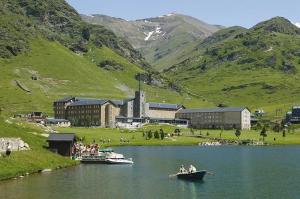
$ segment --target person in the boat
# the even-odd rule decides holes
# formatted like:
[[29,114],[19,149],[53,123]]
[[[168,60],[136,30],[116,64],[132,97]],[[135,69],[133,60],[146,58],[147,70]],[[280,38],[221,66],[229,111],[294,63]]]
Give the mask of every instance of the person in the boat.
[[180,169],[180,173],[186,173],[186,168],[185,170],[184,165],[181,165]]
[[192,165],[190,165],[189,169],[189,173],[193,173],[196,172],[196,168]]

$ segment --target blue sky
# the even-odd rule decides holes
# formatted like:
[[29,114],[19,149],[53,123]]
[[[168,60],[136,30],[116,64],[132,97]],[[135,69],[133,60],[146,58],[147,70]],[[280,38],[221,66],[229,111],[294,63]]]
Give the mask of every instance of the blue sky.
[[282,16],[287,18],[293,22],[300,22],[300,0],[205,0],[207,1],[201,0],[67,0],[80,14],[103,14],[111,16],[118,17],[129,20],[148,18],[170,13],[175,12],[192,16],[211,24],[217,24],[227,26],[239,25],[246,27],[250,27],[261,21],[266,20],[275,16]]

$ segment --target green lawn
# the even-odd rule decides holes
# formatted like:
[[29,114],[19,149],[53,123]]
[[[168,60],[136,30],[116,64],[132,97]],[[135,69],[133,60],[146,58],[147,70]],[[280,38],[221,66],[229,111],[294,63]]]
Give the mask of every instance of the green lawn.
[[[176,136],[172,137],[163,139],[165,140],[151,138],[153,139],[148,140],[143,136],[143,132],[150,130],[154,131],[163,128],[165,133],[170,133],[174,132],[175,127],[166,125],[162,126],[146,126],[145,128],[139,129],[135,131],[122,130],[118,129],[98,128],[74,128],[76,127],[68,128],[61,128],[55,129],[61,132],[74,132],[80,138],[85,138],[85,143],[92,143],[94,139],[98,143],[100,143],[100,140],[106,140],[110,139],[110,143],[106,143],[102,144],[103,147],[112,146],[118,146],[123,145],[130,146],[135,145],[133,146],[152,145],[192,145],[197,144],[203,140],[203,139],[192,137],[190,137],[188,130],[183,130],[183,136]],[[120,140],[122,138],[130,141],[128,143],[121,143]]]
[[[271,131],[267,131],[267,137],[265,137],[265,141],[269,144],[281,145],[292,144],[300,144],[300,132],[288,133],[286,133],[286,137],[282,137],[282,133],[279,133]],[[235,132],[236,131],[233,130],[229,131],[223,131],[221,138],[225,139],[234,140],[246,140],[248,139],[258,141],[262,139],[260,135],[260,131],[248,130],[250,131],[242,131],[241,135],[239,138],[235,136]],[[209,136],[207,137],[214,138],[220,138],[220,134],[221,130],[217,130],[213,131],[202,130],[201,133],[202,135],[206,135],[208,131],[209,132]],[[196,134],[200,132],[198,131],[197,130]],[[274,138],[276,139],[274,142]]]
[[[55,129],[61,132],[74,132],[79,137],[85,137],[85,143],[91,143],[94,139],[98,144],[102,140],[106,140],[110,139],[111,142],[103,144],[103,147],[111,146],[128,145],[194,145],[203,142],[207,141],[211,138],[220,138],[220,135],[221,130],[194,130],[194,133],[190,133],[190,129],[181,129],[182,136],[176,136],[164,139],[165,140],[153,139],[147,140],[145,136],[144,138],[142,133],[152,129],[153,132],[162,128],[164,132],[170,134],[174,132],[175,127],[167,125],[148,125],[143,128],[133,131],[115,129],[97,128],[61,128]],[[270,144],[280,145],[285,144],[300,144],[300,134],[297,130],[293,133],[286,133],[286,137],[282,137],[282,133],[278,133],[270,131],[267,131],[267,136],[264,141]],[[250,131],[242,131],[241,135],[239,138],[235,136],[235,130],[224,130],[221,136],[221,138],[231,140],[245,140],[249,139],[251,140],[258,141],[262,139],[260,135],[260,131],[248,130]],[[129,143],[121,143],[120,140],[121,138],[129,140]],[[200,135],[207,137],[206,139],[196,137]],[[209,136],[206,136],[208,132]],[[274,138],[276,139],[274,142]]]
[[44,169],[53,169],[71,166],[78,163],[69,159],[55,154],[45,149],[46,144],[46,138],[41,136],[42,131],[38,128],[31,128],[14,124],[8,124],[0,120],[0,137],[18,137],[25,141],[30,146],[31,150],[19,152],[14,152],[8,157],[0,157],[0,180],[16,177],[28,173],[34,173]]

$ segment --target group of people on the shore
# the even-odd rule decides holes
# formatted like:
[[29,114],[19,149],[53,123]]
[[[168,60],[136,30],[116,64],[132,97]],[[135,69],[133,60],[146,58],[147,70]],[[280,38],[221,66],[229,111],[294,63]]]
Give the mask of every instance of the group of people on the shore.
[[81,157],[83,155],[92,155],[90,156],[97,155],[98,153],[98,151],[100,147],[98,144],[94,143],[95,144],[90,144],[86,145],[80,142],[78,142],[74,144],[72,150],[72,155],[74,156]]

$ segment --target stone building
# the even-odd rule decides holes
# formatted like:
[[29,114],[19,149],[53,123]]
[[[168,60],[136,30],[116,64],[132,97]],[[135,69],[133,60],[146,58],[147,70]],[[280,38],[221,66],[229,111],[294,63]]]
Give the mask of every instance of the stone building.
[[153,118],[158,118],[173,119],[175,118],[175,114],[180,110],[184,109],[184,106],[176,104],[157,103],[150,102],[149,105],[148,113],[148,117]]
[[176,113],[176,118],[184,119],[188,119],[190,122],[190,126],[194,128],[209,129],[215,129],[219,128],[230,129],[251,129],[251,114],[248,108],[214,108],[212,109],[182,109]]
[[293,106],[292,109],[292,111],[288,112],[286,115],[286,123],[299,124],[300,124],[300,106]]
[[111,127],[115,127],[117,122],[122,122],[131,123],[135,121],[144,122],[148,121],[152,118],[155,118],[155,121],[166,121],[163,119],[175,119],[175,113],[184,107],[180,105],[175,104],[153,103],[147,103],[145,93],[142,91],[135,91],[135,97],[127,99],[121,100],[88,99],[72,97],[69,97],[58,100],[53,103],[54,111],[54,115],[56,119],[66,119],[70,121],[72,125],[79,126],[94,126]]

